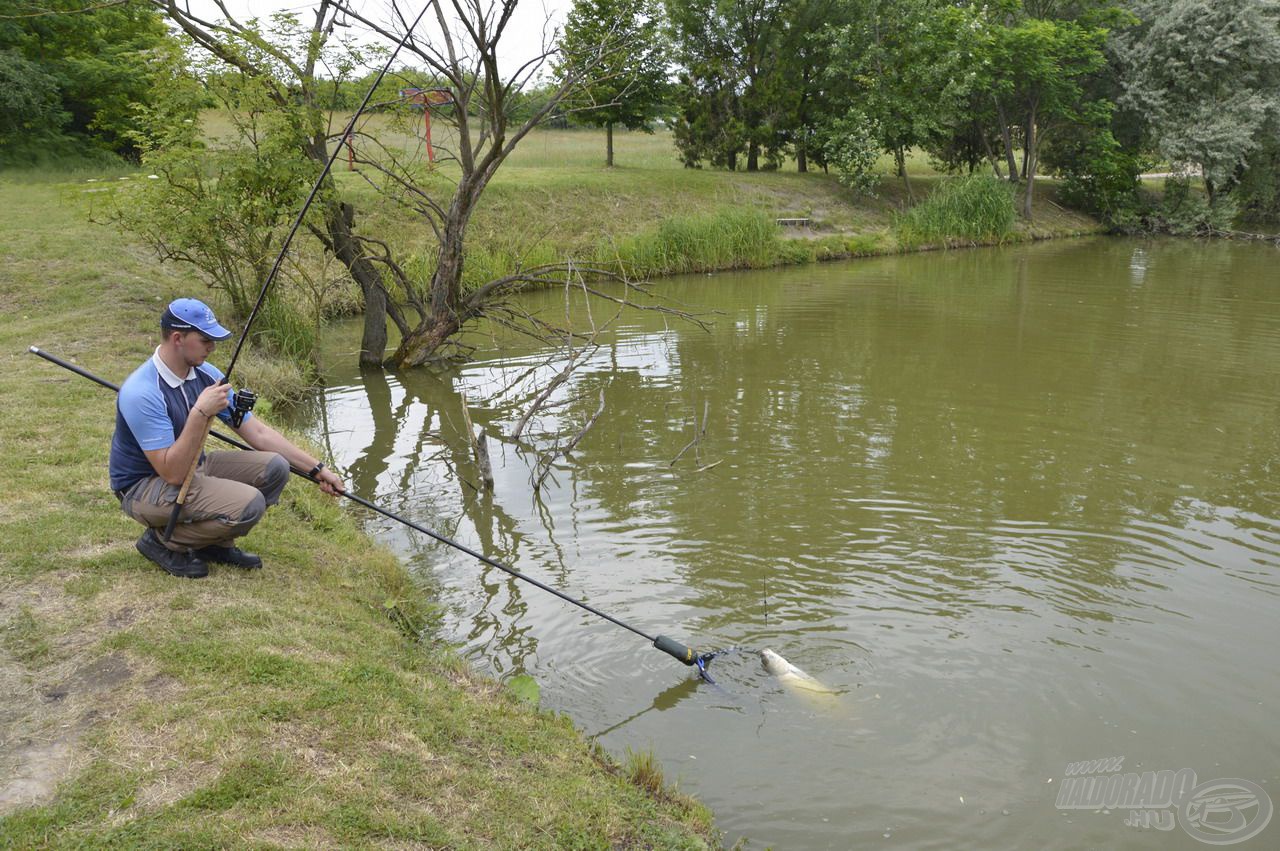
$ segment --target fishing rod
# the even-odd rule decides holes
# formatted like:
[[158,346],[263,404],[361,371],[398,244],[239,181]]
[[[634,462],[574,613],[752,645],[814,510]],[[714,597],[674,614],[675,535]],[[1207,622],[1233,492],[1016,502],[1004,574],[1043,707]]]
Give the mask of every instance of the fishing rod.
[[[232,373],[254,322],[263,304],[268,291],[281,269],[292,241],[300,227],[309,208],[319,192],[343,146],[341,142],[334,146],[280,247],[272,267],[263,283],[255,303],[245,323],[231,359],[218,385],[229,385]],[[350,139],[356,123],[400,51],[411,37],[418,24],[432,4],[426,3],[391,53],[340,136],[342,140]],[[203,453],[197,452],[183,481],[163,534],[163,541],[170,542]],[[231,415],[234,425],[238,428],[244,417],[255,406],[256,394],[243,388],[235,393],[235,402]],[[207,416],[199,446],[203,447],[212,427],[213,418]]]
[[[714,684],[706,669],[708,663],[723,651],[699,653],[671,638],[663,635],[653,636],[642,630],[496,560],[482,554],[462,544],[346,490],[337,491],[342,496],[364,507],[415,530],[513,576],[629,631],[651,642],[652,646],[666,653],[687,666],[696,667],[700,677]],[[29,352],[118,393],[119,386],[97,376],[87,370],[31,345]],[[250,450],[251,446],[211,429],[211,436],[242,450]],[[290,472],[313,483],[316,478],[291,466]]]

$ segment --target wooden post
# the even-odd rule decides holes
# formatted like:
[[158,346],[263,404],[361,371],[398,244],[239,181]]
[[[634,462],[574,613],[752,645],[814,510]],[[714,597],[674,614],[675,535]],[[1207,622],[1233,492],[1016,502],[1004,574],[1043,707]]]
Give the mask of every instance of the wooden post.
[[469,413],[467,399],[465,393],[461,394],[463,415],[467,437],[484,485],[491,491],[494,486],[494,482],[491,465],[485,441],[485,434],[482,428],[478,438]]
[[434,151],[432,143],[430,113],[430,104],[424,101],[424,117],[425,139],[429,162],[433,165],[435,162]]

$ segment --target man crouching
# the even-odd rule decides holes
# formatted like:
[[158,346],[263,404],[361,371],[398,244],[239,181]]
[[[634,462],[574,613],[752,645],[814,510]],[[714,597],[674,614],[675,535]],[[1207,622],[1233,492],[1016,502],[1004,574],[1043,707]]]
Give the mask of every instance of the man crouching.
[[[342,480],[317,460],[250,413],[235,427],[229,409],[236,395],[228,384],[218,384],[224,374],[205,361],[218,342],[231,336],[203,302],[184,297],[170,303],[160,317],[162,340],[151,358],[135,370],[121,386],[109,463],[110,485],[126,514],[148,528],[136,543],[138,551],[175,577],[198,578],[208,575],[207,561],[219,562],[249,569],[262,567],[262,559],[235,546],[235,539],[247,534],[278,499],[289,477],[290,466],[309,472],[327,494],[337,494],[345,490]],[[215,416],[234,429],[255,451],[201,452],[207,420]],[[163,541],[160,532],[165,528],[189,468],[199,453],[201,459],[170,541]]]

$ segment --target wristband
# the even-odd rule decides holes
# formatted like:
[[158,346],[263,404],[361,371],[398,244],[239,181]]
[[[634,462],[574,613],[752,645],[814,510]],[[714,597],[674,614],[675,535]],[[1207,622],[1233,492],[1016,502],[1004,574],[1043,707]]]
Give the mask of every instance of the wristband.
[[308,472],[308,477],[314,479],[318,474],[321,470],[325,468],[324,462],[319,462]]

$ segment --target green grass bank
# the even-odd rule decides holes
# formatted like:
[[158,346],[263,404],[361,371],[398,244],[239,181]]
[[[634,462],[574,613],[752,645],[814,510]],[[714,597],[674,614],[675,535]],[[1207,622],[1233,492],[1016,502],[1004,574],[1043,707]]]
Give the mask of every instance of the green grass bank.
[[33,343],[117,383],[154,348],[157,311],[166,299],[201,288],[182,267],[159,266],[147,251],[108,227],[89,223],[85,179],[0,178],[0,204],[8,213],[0,244],[0,475],[0,756],[0,847],[221,848],[225,847],[684,848],[716,843],[709,813],[697,803],[656,785],[643,757],[620,767],[585,740],[567,719],[534,711],[497,683],[476,677],[432,631],[429,595],[412,583],[397,560],[364,537],[351,513],[298,479],[249,539],[268,566],[253,574],[216,566],[204,581],[172,580],[133,551],[139,527],[122,515],[107,489],[105,460],[114,421],[112,393],[26,353]]

